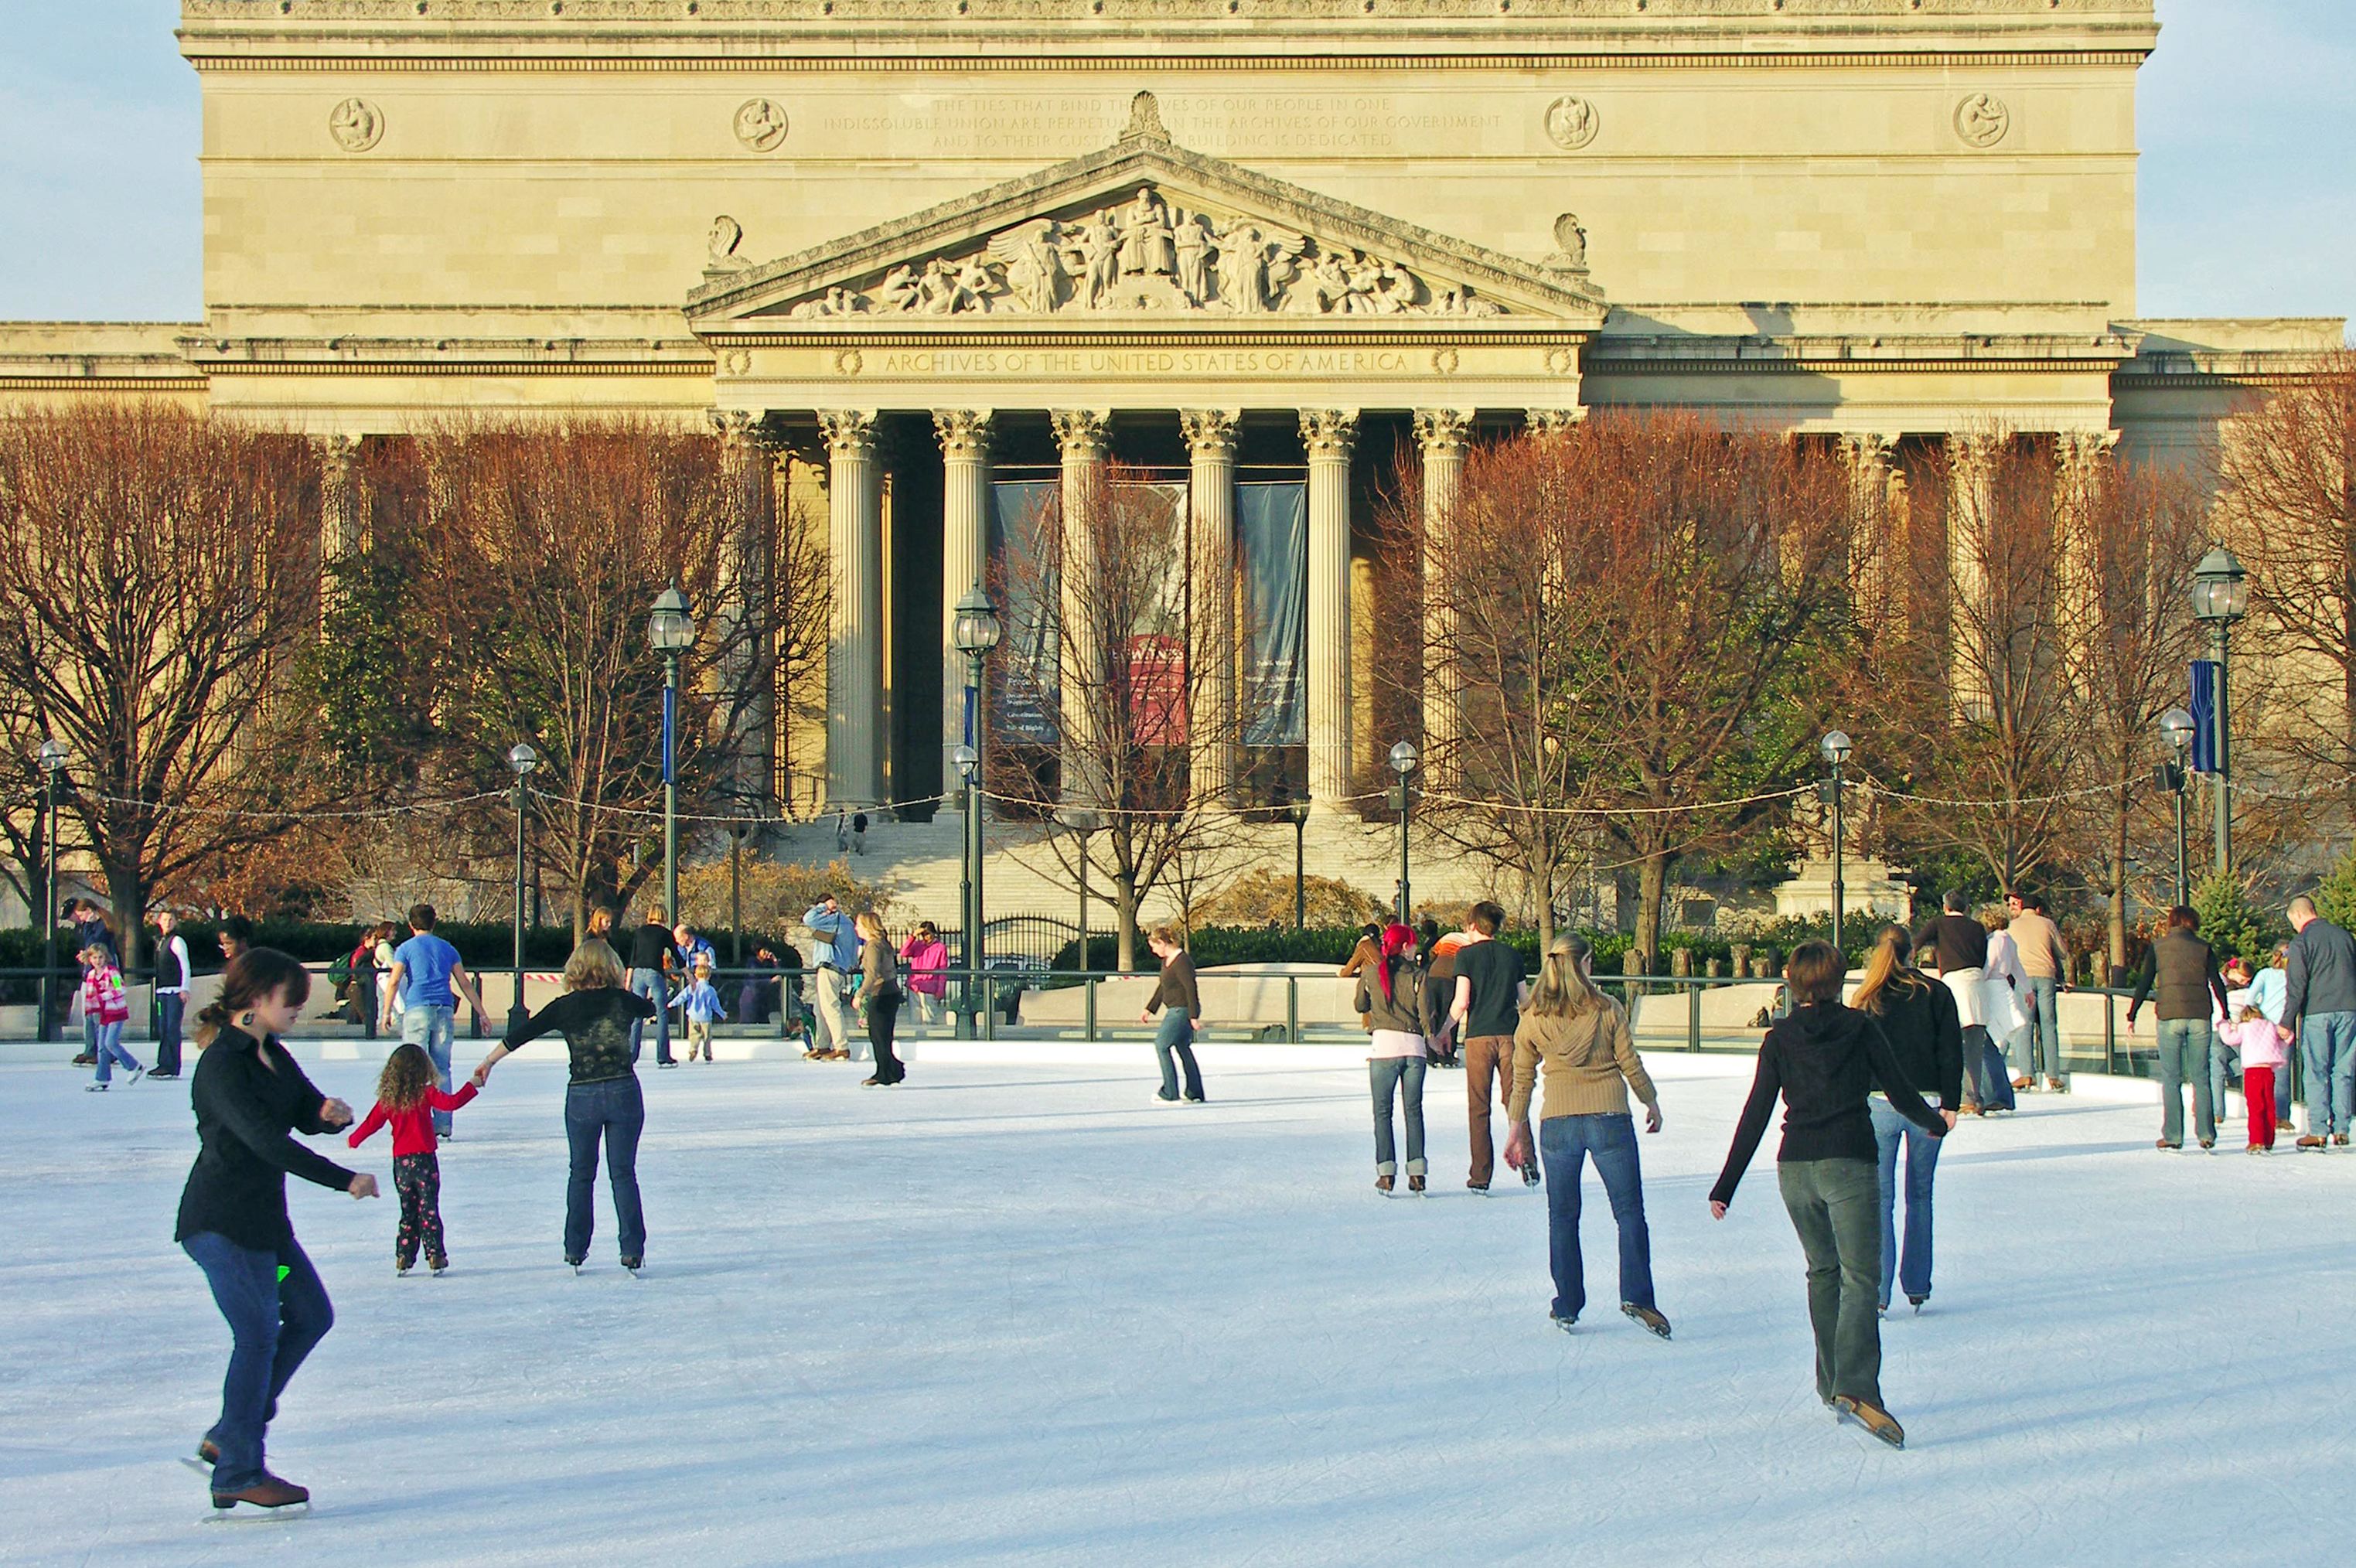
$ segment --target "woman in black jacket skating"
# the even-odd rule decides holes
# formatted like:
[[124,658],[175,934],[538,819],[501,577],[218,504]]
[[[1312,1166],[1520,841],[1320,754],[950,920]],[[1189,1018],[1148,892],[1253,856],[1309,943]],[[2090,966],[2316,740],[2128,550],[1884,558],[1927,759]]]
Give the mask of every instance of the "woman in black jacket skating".
[[201,1146],[180,1200],[175,1238],[203,1273],[233,1338],[220,1419],[198,1444],[198,1457],[211,1467],[212,1506],[225,1511],[244,1504],[269,1509],[307,1504],[309,1492],[268,1472],[264,1460],[265,1431],[288,1381],[334,1322],[331,1304],[319,1276],[292,1232],[284,1189],[287,1173],[363,1200],[378,1195],[374,1176],[347,1170],[294,1140],[294,1134],[320,1135],[350,1125],[351,1107],[317,1091],[277,1039],[299,1020],[311,987],[304,967],[283,953],[254,947],[231,958],[217,998],[198,1015],[199,1056],[190,1092]]
[[1870,1017],[1841,1004],[1846,962],[1828,942],[1802,943],[1788,961],[1784,978],[1794,1010],[1768,1031],[1724,1169],[1709,1198],[1713,1218],[1723,1219],[1780,1094],[1786,1105],[1777,1173],[1785,1205],[1806,1255],[1809,1307],[1815,1338],[1817,1392],[1826,1404],[1893,1446],[1903,1446],[1903,1430],[1883,1405],[1879,1381],[1880,1352],[1876,1290],[1880,1263],[1876,1147],[1867,1100],[1879,1084],[1900,1113],[1937,1138],[1954,1125],[1954,1113],[1930,1109],[1907,1083],[1879,1027]]
[[[1882,931],[1852,1004],[1879,1022],[1907,1084],[1919,1085],[1933,1109],[1960,1105],[1963,1066],[1959,1013],[1952,991],[1911,965],[1912,938],[1905,927],[1891,925]],[[1878,1303],[1885,1313],[1890,1305],[1893,1282],[1901,1278],[1910,1303],[1919,1311],[1933,1291],[1933,1189],[1941,1140],[1914,1126],[1893,1107],[1887,1086],[1878,1083],[1868,1105],[1879,1150],[1882,1249]],[[1901,1145],[1904,1149],[1906,1214],[1901,1261],[1895,1211]]]

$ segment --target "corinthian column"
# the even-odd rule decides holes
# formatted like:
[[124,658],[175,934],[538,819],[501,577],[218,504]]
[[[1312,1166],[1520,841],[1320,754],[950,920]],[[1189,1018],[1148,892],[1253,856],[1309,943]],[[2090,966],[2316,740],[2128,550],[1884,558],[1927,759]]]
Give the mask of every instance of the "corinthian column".
[[734,535],[727,556],[718,610],[732,651],[722,673],[729,691],[726,709],[734,716],[729,741],[733,804],[739,812],[765,811],[773,802],[776,772],[775,648],[770,583],[772,559],[772,469],[761,433],[759,415],[744,411],[714,410],[708,415],[722,442],[723,467]]
[[1993,481],[1998,438],[1987,432],[1952,433],[1947,439],[1949,485],[1947,525],[1948,543],[1950,674],[1951,697],[1966,712],[1985,709],[1990,696],[1987,679],[1988,603],[1985,568],[1993,524]]
[[1842,438],[1849,481],[1850,514],[1849,581],[1853,598],[1865,626],[1879,631],[1897,620],[1896,596],[1901,581],[1888,502],[1893,440],[1884,434],[1851,433]]
[[318,611],[322,620],[334,609],[343,591],[334,572],[358,554],[361,545],[360,507],[356,469],[361,437],[346,433],[313,438],[322,466],[322,505],[319,560]]
[[1307,689],[1307,730],[1310,797],[1314,808],[1337,809],[1355,792],[1352,773],[1352,690],[1350,604],[1350,466],[1358,418],[1357,410],[1301,410],[1301,429],[1308,456]]
[[1461,485],[1466,443],[1472,418],[1471,410],[1436,409],[1415,411],[1414,422],[1422,468],[1422,554],[1420,562],[1423,608],[1422,709],[1427,778],[1444,784],[1452,783],[1459,774],[1456,753],[1462,725],[1453,651],[1455,619],[1445,588],[1445,567],[1440,549],[1447,535],[1446,521]]
[[1106,607],[1097,579],[1096,539],[1106,497],[1103,471],[1108,446],[1108,411],[1093,410],[1050,411],[1061,454],[1061,517],[1059,700],[1063,800],[1088,809],[1104,805],[1108,780],[1102,765],[1095,717],[1108,688],[1101,645]]
[[875,411],[817,411],[829,450],[830,564],[833,588],[830,619],[828,704],[828,803],[853,810],[880,804],[884,797],[884,616],[882,589],[881,476],[875,444]]
[[[2062,432],[2057,437],[2053,525],[2059,549],[2060,568],[2058,617],[2065,650],[2074,663],[2084,660],[2106,605],[2098,581],[2101,566],[2095,534],[2095,510],[2102,481],[2102,465],[2120,437],[2119,431]],[[2147,574],[2146,581],[2156,584],[2161,574]]]
[[953,627],[958,601],[971,590],[985,587],[987,521],[990,500],[990,445],[991,410],[946,410],[935,411],[934,420],[944,459],[942,603],[943,712],[941,779],[944,795],[953,796],[959,778],[952,754],[964,740],[964,711],[968,661],[954,645]]
[[1238,411],[1193,410],[1180,412],[1190,455],[1191,634],[1190,792],[1198,798],[1223,801],[1231,799],[1239,773],[1240,753],[1236,690],[1237,645],[1234,555],[1236,445]]

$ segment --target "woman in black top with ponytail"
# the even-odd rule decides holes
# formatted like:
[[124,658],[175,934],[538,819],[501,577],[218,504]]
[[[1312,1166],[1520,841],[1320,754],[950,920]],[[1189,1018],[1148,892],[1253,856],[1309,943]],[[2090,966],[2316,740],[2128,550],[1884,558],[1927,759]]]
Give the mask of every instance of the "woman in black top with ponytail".
[[[1959,1014],[1953,992],[1911,965],[1912,938],[1906,928],[1891,924],[1881,932],[1853,1004],[1879,1022],[1907,1084],[1918,1086],[1933,1109],[1960,1105],[1963,1067]],[[1889,1087],[1878,1082],[1868,1105],[1878,1147],[1882,1244],[1879,1294],[1879,1310],[1889,1310],[1893,1283],[1901,1276],[1908,1299],[1919,1313],[1932,1292],[1933,1181],[1941,1141],[1912,1124],[1892,1106]],[[1895,1213],[1899,1157],[1902,1145],[1905,1160],[1906,1216],[1901,1260]]]
[[175,1238],[203,1272],[233,1338],[220,1419],[198,1444],[198,1459],[211,1466],[212,1503],[219,1509],[307,1505],[308,1492],[269,1473],[264,1465],[264,1434],[288,1381],[333,1323],[332,1307],[319,1276],[292,1232],[284,1182],[289,1173],[361,1200],[378,1195],[375,1177],[348,1170],[295,1141],[292,1134],[318,1135],[349,1126],[351,1107],[317,1091],[277,1038],[299,1019],[311,986],[302,965],[281,952],[253,947],[231,959],[218,998],[199,1013],[197,1035],[201,1051],[190,1091],[201,1146],[180,1203]]

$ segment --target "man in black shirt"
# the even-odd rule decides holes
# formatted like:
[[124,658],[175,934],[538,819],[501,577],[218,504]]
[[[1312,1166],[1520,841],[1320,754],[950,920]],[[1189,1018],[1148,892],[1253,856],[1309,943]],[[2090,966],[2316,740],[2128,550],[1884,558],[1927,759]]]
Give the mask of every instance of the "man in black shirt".
[[[674,1067],[669,1028],[667,972],[672,962],[672,935],[659,907],[650,902],[645,912],[646,921],[633,933],[628,955],[628,990],[654,1003],[658,1044],[657,1064],[659,1068]],[[639,1019],[631,1026],[630,1056],[633,1063],[639,1058],[645,1021]]]
[[[1492,901],[1473,904],[1464,928],[1465,941],[1454,950],[1455,996],[1449,1013],[1462,1045],[1468,1095],[1471,1161],[1467,1185],[1475,1191],[1488,1189],[1494,1168],[1491,1080],[1494,1072],[1497,1098],[1509,1098],[1512,1086],[1514,1040],[1522,996],[1523,967],[1518,953],[1494,938],[1504,921],[1505,910]],[[1523,1172],[1526,1182],[1536,1183],[1538,1167],[1534,1155]]]
[[1987,1014],[1982,992],[1988,955],[1988,936],[1984,925],[1968,914],[1969,896],[1959,890],[1945,894],[1943,913],[1912,937],[1915,948],[1936,947],[1939,976],[1956,999],[1965,1075],[1965,1098],[1960,1108],[1965,1115],[1981,1115],[1987,1109],[2010,1109],[2009,1077],[1985,1022]]

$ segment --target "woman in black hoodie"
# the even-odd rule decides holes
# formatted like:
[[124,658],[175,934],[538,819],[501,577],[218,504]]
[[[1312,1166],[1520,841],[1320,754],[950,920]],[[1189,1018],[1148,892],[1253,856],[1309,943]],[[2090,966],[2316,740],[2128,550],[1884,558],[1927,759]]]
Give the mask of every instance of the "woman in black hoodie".
[[1713,1218],[1723,1219],[1780,1094],[1786,1105],[1778,1174],[1783,1200],[1806,1256],[1809,1306],[1816,1349],[1816,1383],[1822,1402],[1893,1446],[1903,1446],[1903,1430],[1883,1406],[1879,1381],[1880,1353],[1876,1293],[1880,1260],[1876,1147],[1867,1099],[1879,1083],[1901,1114],[1939,1138],[1954,1125],[1954,1113],[1934,1111],[1922,1101],[1901,1072],[1881,1029],[1869,1017],[1840,1003],[1847,964],[1829,943],[1801,944],[1786,964],[1785,979],[1794,1011],[1767,1031],[1756,1073],[1723,1171],[1709,1197]]
[[[1952,991],[1911,965],[1912,938],[1906,928],[1891,925],[1882,931],[1852,1004],[1879,1022],[1907,1084],[1923,1084],[1934,1109],[1960,1104],[1963,1067],[1959,1012]],[[1901,1275],[1908,1300],[1919,1313],[1933,1289],[1933,1191],[1940,1141],[1911,1125],[1892,1105],[1887,1086],[1878,1083],[1868,1105],[1879,1150],[1882,1249],[1878,1304],[1887,1313],[1893,1283]],[[1906,1217],[1901,1265],[1895,1214],[1899,1155],[1902,1144],[1905,1155]]]

